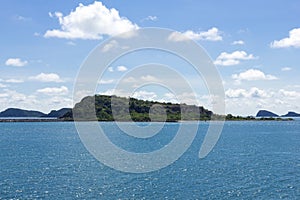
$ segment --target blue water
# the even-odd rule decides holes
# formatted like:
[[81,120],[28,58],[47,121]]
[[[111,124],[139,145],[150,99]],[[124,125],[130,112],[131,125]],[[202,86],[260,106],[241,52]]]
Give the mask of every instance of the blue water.
[[[199,160],[198,153],[209,123],[201,122],[197,136],[189,149],[181,158],[171,165],[158,171],[142,174],[123,173],[105,166],[91,156],[81,142],[72,122],[26,123],[0,123],[0,199],[154,199],[300,199],[300,121],[270,122],[226,122],[220,139],[211,153],[206,158]],[[101,125],[108,134],[109,138],[116,144],[127,150],[139,152],[149,152],[160,148],[171,140],[180,124],[174,123],[167,124],[160,134],[147,140],[138,139],[134,140],[122,133],[114,123],[101,123]]]

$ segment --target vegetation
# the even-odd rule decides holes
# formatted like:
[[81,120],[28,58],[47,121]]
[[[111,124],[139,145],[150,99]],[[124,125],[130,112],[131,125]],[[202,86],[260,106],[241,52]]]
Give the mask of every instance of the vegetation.
[[80,102],[75,105],[73,109],[61,117],[62,120],[73,120],[73,114],[75,112],[76,120],[89,121],[89,120],[96,121],[145,121],[163,121],[174,122],[182,120],[183,121],[202,120],[200,121],[215,120],[243,121],[247,120],[275,120],[279,121],[284,120],[293,120],[290,118],[286,119],[269,117],[256,118],[252,116],[243,117],[241,116],[233,116],[231,113],[225,116],[216,114],[200,106],[181,104],[165,103],[153,101],[141,100],[133,98],[129,98],[113,96],[99,95],[91,96],[83,98]]
[[[191,120],[210,120],[213,114],[212,112],[200,106],[181,104],[164,103],[160,102],[139,100],[134,98],[129,98],[113,96],[99,95],[89,96],[82,99],[81,102],[77,103],[71,112],[66,113],[62,118],[66,120],[73,120],[73,114],[72,112],[76,113],[76,120],[87,120],[110,121],[131,121],[129,120],[138,121],[168,121]],[[95,112],[97,119],[93,116],[88,114]]]

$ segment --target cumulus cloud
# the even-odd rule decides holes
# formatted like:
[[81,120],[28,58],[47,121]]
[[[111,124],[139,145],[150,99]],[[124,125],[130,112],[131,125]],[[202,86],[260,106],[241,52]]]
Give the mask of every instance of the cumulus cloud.
[[5,65],[10,66],[18,67],[22,67],[28,64],[28,61],[24,60],[24,61],[19,58],[10,58],[6,60]]
[[238,41],[234,41],[233,40],[232,45],[244,45],[245,44],[244,41],[240,40],[236,40]]
[[49,74],[43,73],[41,73],[35,76],[29,77],[30,80],[33,80],[43,82],[63,82],[58,74],[52,73],[47,73]]
[[249,69],[248,71],[242,72],[238,74],[233,74],[232,77],[237,83],[241,83],[240,82],[245,80],[248,81],[265,80],[274,80],[278,79],[277,77],[272,75],[266,74],[263,72],[259,70],[255,69]]
[[197,32],[190,30],[187,31],[182,33],[178,32],[174,32],[169,35],[168,40],[178,42],[182,41],[186,41],[190,39],[195,40],[200,40],[217,41],[221,41],[222,39],[221,32],[215,26],[207,31]]
[[300,48],[300,28],[296,28],[289,31],[289,37],[281,39],[282,40],[276,40],[272,42],[270,46],[273,48],[286,48],[291,47]]
[[51,96],[54,95],[65,95],[69,93],[67,92],[69,92],[67,87],[63,86],[59,87],[49,87],[41,89],[38,89],[37,92],[40,93]]
[[244,51],[235,51],[231,53],[223,52],[218,56],[214,63],[216,65],[227,66],[236,65],[240,64],[240,61],[243,60],[252,60],[257,58],[252,54],[248,54]]
[[123,72],[128,70],[127,67],[123,66],[118,66],[117,69],[117,71]]
[[60,29],[47,30],[43,37],[54,37],[70,39],[102,39],[103,35],[113,36],[114,35],[138,29],[139,27],[126,18],[119,15],[119,11],[113,8],[110,9],[103,5],[102,2],[95,1],[94,3],[87,5],[79,4],[79,6],[75,8],[76,9],[65,16],[61,12],[49,13],[50,17],[54,17],[58,18],[59,23],[61,27]]

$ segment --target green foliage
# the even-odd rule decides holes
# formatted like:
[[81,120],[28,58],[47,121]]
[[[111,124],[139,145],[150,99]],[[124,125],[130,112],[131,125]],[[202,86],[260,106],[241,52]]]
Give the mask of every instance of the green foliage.
[[[136,121],[165,121],[194,120],[210,120],[213,113],[205,108],[192,105],[178,104],[166,103],[151,101],[146,101],[133,98],[118,97],[114,96],[98,95],[93,96],[89,96],[82,99],[81,102],[77,103],[71,112],[66,113],[62,118],[67,120],[71,120],[73,115],[72,112],[76,113],[77,118],[81,120],[88,120],[111,121],[127,121],[131,120]],[[87,113],[91,113],[94,111],[96,114],[97,120],[92,116],[87,116],[86,112]]]

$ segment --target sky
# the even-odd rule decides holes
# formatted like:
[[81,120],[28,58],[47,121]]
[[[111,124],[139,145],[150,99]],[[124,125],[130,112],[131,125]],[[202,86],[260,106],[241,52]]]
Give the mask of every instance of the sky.
[[[2,2],[0,16],[1,35],[0,56],[0,112],[11,107],[26,109],[38,110],[48,113],[50,110],[73,106],[73,96],[74,82],[82,64],[92,50],[98,45],[116,35],[127,31],[149,27],[166,28],[191,39],[204,48],[218,70],[224,87],[226,112],[236,115],[255,115],[259,109],[269,110],[281,115],[291,111],[300,112],[300,83],[299,79],[300,71],[300,2],[296,0],[252,1],[183,0],[165,1],[121,1],[117,0],[101,1],[40,1],[36,0],[26,1],[11,0]],[[195,75],[187,63],[165,52],[146,50],[142,52],[134,52],[120,58],[107,67],[106,73],[101,77],[96,93],[107,94],[128,95],[143,99],[176,102],[176,97],[168,88],[150,87],[139,88],[130,94],[114,89],[119,79],[125,76],[135,67],[144,63],[161,63],[173,67],[194,85],[198,104],[210,108],[212,103],[203,80]],[[149,69],[138,77],[127,76],[127,82],[133,84],[137,81],[154,81],[158,79]],[[183,91],[179,96],[186,103],[190,103],[190,94]],[[179,37],[174,37],[174,42],[181,42]]]

